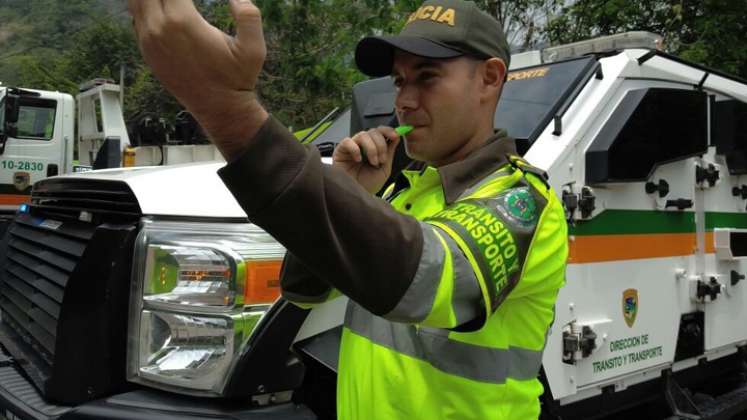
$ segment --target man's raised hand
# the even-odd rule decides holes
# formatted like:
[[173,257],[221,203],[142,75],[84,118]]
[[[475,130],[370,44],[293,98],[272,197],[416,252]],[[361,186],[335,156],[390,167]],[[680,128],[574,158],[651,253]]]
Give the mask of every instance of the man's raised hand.
[[231,11],[236,23],[237,33],[235,37],[231,37],[209,24],[200,14],[191,0],[128,0],[129,11],[132,15],[138,42],[144,59],[161,82],[197,119],[226,158],[230,160],[238,156],[268,117],[267,113],[256,100],[255,87],[266,56],[266,50],[260,11],[250,0],[229,0]]

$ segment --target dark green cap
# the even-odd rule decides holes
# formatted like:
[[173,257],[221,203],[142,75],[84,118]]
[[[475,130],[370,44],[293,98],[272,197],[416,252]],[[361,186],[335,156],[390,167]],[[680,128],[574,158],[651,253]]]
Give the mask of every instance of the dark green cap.
[[412,54],[428,58],[443,59],[466,55],[481,59],[496,57],[502,59],[508,68],[510,61],[510,50],[500,23],[493,17],[479,9],[473,1],[455,0],[427,0],[418,10],[411,14],[403,30],[397,36],[373,36],[362,39],[357,46],[355,56],[357,66],[364,73],[373,77],[383,77],[391,74],[395,48]]

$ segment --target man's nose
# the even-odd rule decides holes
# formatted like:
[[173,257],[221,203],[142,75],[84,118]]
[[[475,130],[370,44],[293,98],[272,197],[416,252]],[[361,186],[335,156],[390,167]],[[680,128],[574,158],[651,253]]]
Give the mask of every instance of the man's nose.
[[419,104],[418,95],[417,89],[411,86],[403,86],[398,90],[395,101],[395,106],[398,111],[403,112],[409,111],[417,109]]

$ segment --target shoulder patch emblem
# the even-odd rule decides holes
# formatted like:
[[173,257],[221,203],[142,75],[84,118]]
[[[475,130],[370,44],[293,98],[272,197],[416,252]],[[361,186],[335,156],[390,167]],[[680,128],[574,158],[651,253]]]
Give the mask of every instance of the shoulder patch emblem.
[[527,227],[533,225],[537,222],[538,212],[536,201],[528,188],[518,188],[510,191],[505,195],[498,210],[510,220],[522,226]]

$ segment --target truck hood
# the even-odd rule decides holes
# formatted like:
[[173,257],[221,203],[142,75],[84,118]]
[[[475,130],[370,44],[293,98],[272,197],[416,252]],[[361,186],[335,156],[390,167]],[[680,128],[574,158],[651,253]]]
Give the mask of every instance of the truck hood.
[[170,166],[109,169],[66,175],[65,178],[94,179],[125,182],[130,188],[136,197],[144,215],[217,218],[237,218],[246,219],[246,215],[216,173],[226,163],[218,162],[211,162]]

